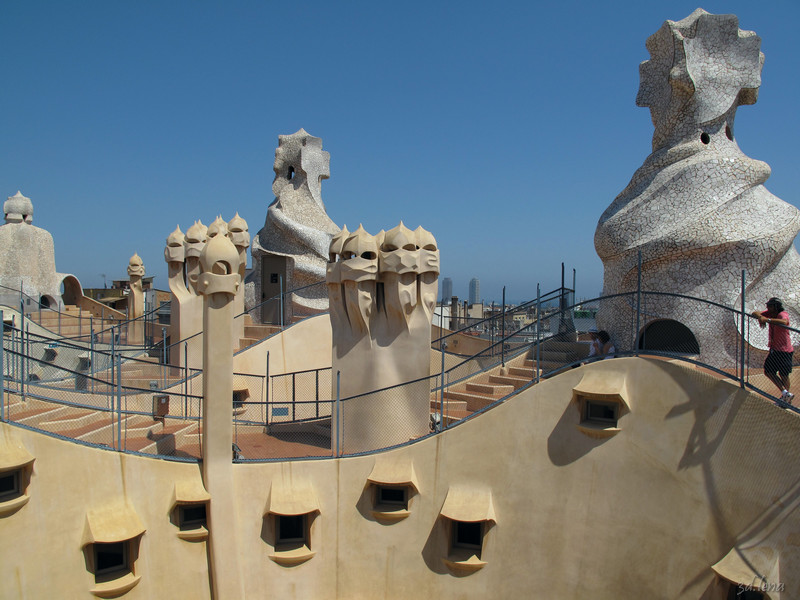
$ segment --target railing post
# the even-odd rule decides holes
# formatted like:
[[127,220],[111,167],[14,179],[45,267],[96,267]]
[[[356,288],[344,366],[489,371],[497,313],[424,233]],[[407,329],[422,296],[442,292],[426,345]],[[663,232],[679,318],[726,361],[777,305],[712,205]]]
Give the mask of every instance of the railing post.
[[315,369],[315,414],[316,418],[319,418],[319,369]]
[[444,397],[445,385],[445,351],[447,347],[446,343],[443,338],[440,343],[441,362],[440,385],[440,414],[439,427],[440,431],[444,429],[445,422],[444,407],[445,401]]
[[121,382],[122,378],[121,369],[121,352],[118,352],[117,359],[117,396],[118,418],[118,450],[123,451],[122,442],[122,401]]
[[279,298],[280,318],[280,325],[282,331],[284,327],[284,306],[283,283],[283,279],[282,275],[279,275],[279,286],[280,294]]
[[490,333],[491,355],[493,356],[495,355],[494,342],[495,318],[494,305],[494,301],[492,301],[491,308]]
[[564,333],[566,337],[566,319],[565,317],[567,302],[565,295],[565,266],[563,262],[561,264],[561,283],[559,303],[559,325],[558,330],[560,334]]
[[188,418],[189,388],[189,380],[188,357],[188,342],[184,342],[184,419]]
[[112,326],[111,331],[110,358],[108,367],[110,379],[107,383],[108,388],[110,391],[109,405],[113,410],[113,402],[115,383],[116,379],[115,374],[116,367],[114,355],[115,351],[115,338]]
[[639,349],[637,341],[638,333],[640,329],[641,309],[641,290],[642,260],[641,248],[638,252],[637,263],[637,295],[636,318],[636,326],[633,335],[633,347],[635,356],[639,356]]
[[745,386],[745,347],[746,337],[745,333],[746,315],[746,300],[745,296],[746,292],[746,276],[744,268],[741,274],[741,336],[740,359],[740,385],[743,389]]
[[536,347],[535,366],[535,374],[536,382],[538,383],[540,379],[540,345],[541,347],[540,332],[541,307],[540,284],[537,283],[537,294],[535,336]]
[[340,452],[340,434],[341,436],[340,427],[340,373],[337,369],[336,380],[336,416],[335,439],[335,456],[338,457]]
[[266,362],[266,385],[265,400],[266,404],[265,425],[269,424],[268,423],[270,414],[269,409],[270,387],[270,353],[271,352],[267,351]]
[[0,340],[0,421],[6,421],[5,408],[5,382],[4,353],[5,327],[3,319],[3,310],[0,308],[0,323],[2,323],[2,340]]
[[573,306],[573,318],[574,316],[574,307],[576,303],[576,270],[577,269],[573,268],[573,274],[572,293],[572,297],[571,306]]
[[162,326],[162,353],[163,375],[163,388],[166,389],[168,376],[167,375],[167,357],[166,334],[166,328]]
[[296,421],[296,373],[292,373],[292,421]]
[[13,383],[14,378],[17,373],[17,368],[15,355],[13,354],[16,347],[16,332],[14,327],[12,326],[11,332],[11,336],[10,345],[12,351],[12,355],[9,364],[10,374]]
[[90,367],[91,389],[92,393],[94,393],[94,382],[95,364],[94,366],[95,358],[95,337],[93,325],[93,322],[90,322]]
[[26,365],[26,353],[28,334],[27,328],[29,327],[25,323],[24,314],[23,312],[20,323],[24,325],[20,330],[20,389],[22,396],[22,400],[26,402]]
[[505,296],[506,286],[503,286],[502,295],[502,310],[501,312],[502,316],[501,329],[501,367],[505,366],[504,356],[505,340],[505,315],[506,307]]

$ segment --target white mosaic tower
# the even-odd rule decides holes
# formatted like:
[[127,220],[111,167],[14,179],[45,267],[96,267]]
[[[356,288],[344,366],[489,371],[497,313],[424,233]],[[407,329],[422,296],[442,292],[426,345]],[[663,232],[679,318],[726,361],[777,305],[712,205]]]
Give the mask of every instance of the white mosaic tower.
[[[654,128],[653,151],[628,184],[601,216],[595,235],[595,247],[604,264],[604,295],[637,290],[637,254],[642,251],[642,286],[644,290],[667,291],[712,300],[726,306],[739,307],[741,300],[741,271],[745,270],[747,310],[760,309],[770,296],[782,297],[793,326],[800,325],[797,292],[800,288],[800,259],[792,244],[800,228],[800,211],[771,194],[763,185],[771,173],[768,164],[747,157],[739,148],[733,131],[737,106],[756,103],[764,57],[760,50],[760,38],[752,32],[740,30],[735,15],[713,15],[699,9],[681,21],[667,21],[646,43],[651,58],[641,64],[637,105],[650,108]],[[610,331],[620,347],[629,348],[656,321],[668,319],[688,328],[696,340],[701,360],[725,366],[735,357],[738,326],[734,315],[718,310],[704,310],[699,303],[673,298],[649,298],[639,331],[633,332],[632,303],[629,299],[605,302],[598,316],[598,326]],[[755,342],[762,348],[766,346],[766,334]],[[757,351],[750,356],[758,363]]]
[[[284,309],[284,318],[323,312],[328,308],[327,292],[323,284],[330,240],[341,230],[327,215],[321,196],[321,182],[330,177],[330,154],[322,149],[322,140],[301,129],[292,135],[280,135],[273,168],[275,175],[272,187],[275,199],[268,208],[264,226],[252,239],[253,272],[247,283],[245,304],[255,319],[267,323],[278,323],[281,317],[280,308]],[[283,291],[306,287],[292,294],[283,305],[275,298]]]

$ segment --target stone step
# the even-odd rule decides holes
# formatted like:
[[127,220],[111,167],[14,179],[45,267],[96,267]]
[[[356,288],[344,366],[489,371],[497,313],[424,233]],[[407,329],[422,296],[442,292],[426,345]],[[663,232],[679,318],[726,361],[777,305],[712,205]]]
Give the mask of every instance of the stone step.
[[65,412],[65,407],[54,405],[30,407],[20,402],[21,406],[15,407],[11,407],[7,414],[8,418],[12,421],[27,425],[33,427],[38,427],[39,423],[43,421],[57,416]]
[[557,361],[540,361],[540,370],[541,374],[545,374],[550,372],[556,370],[563,368],[568,363]]
[[510,375],[489,375],[489,383],[505,384],[510,385],[517,389],[529,384],[531,380],[531,378],[518,377]]
[[44,429],[58,433],[61,430],[75,429],[98,420],[98,412],[87,409],[78,408],[76,409],[69,409],[59,414],[42,421],[39,426]]
[[465,401],[467,410],[471,412],[474,412],[498,400],[498,398],[475,393],[471,393],[460,391],[445,391],[445,401],[461,400],[460,401]]
[[[63,436],[98,444],[110,445],[112,440],[116,438],[118,427],[116,415],[108,412],[100,411],[96,411],[94,420],[70,429],[55,431]],[[123,417],[122,422],[122,427],[125,428],[125,423],[130,417]]]
[[127,439],[124,443],[124,449],[152,454],[172,454],[186,443],[184,436],[196,431],[196,423],[179,421],[162,424],[158,423],[161,427],[152,429],[143,436],[131,436],[130,429]]
[[444,418],[444,423],[447,427],[469,416],[474,413],[468,411],[455,411],[451,413],[445,413]]
[[259,342],[261,339],[251,338],[240,338],[239,351],[243,350]]
[[548,340],[542,343],[542,350],[552,351],[571,352],[575,353],[579,355],[583,354],[587,346],[584,342],[576,342]]
[[280,331],[280,327],[271,325],[246,325],[244,329],[244,337],[256,339],[260,340],[270,336]]
[[[444,412],[448,414],[454,411],[467,411],[467,402],[463,400],[451,400],[446,397],[444,403]],[[440,412],[440,404],[439,400],[430,399],[430,408],[432,412]]]
[[[62,432],[61,434],[75,439],[98,444],[110,445],[113,438],[114,443],[118,443],[116,439],[120,424],[117,419],[115,414],[102,411],[98,411],[98,421],[95,423],[71,432]],[[144,419],[150,418],[139,415],[123,415],[121,422],[122,431],[125,436],[125,429],[132,424],[138,424]]]
[[568,363],[577,360],[577,353],[570,351],[552,350],[542,349],[539,354],[540,361],[546,361]]
[[508,367],[508,374],[512,376],[526,378],[529,380],[533,379],[534,369],[531,367],[515,367],[511,366],[513,367]]
[[466,391],[471,392],[476,392],[491,395],[495,397],[501,397],[511,393],[515,390],[514,386],[506,384],[478,383],[466,383]]

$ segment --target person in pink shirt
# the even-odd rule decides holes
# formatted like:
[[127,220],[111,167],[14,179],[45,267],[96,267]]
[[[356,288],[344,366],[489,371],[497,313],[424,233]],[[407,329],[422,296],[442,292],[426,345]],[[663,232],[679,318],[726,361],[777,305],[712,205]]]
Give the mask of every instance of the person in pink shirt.
[[768,339],[769,353],[764,363],[764,373],[781,391],[781,399],[791,405],[794,395],[790,391],[790,382],[789,375],[792,371],[793,353],[794,349],[791,342],[789,328],[789,315],[784,309],[780,299],[774,297],[767,300],[767,311],[753,311],[752,316],[758,319],[761,327],[769,326]]

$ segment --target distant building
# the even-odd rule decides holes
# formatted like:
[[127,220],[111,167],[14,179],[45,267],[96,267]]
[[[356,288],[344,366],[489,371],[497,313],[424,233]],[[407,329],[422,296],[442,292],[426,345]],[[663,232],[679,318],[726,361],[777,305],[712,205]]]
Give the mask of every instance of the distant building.
[[469,304],[476,304],[480,303],[481,299],[480,292],[480,283],[478,278],[474,278],[470,280],[469,287]]
[[443,302],[448,302],[452,298],[453,294],[453,286],[452,279],[448,277],[442,279],[442,289],[441,298]]

